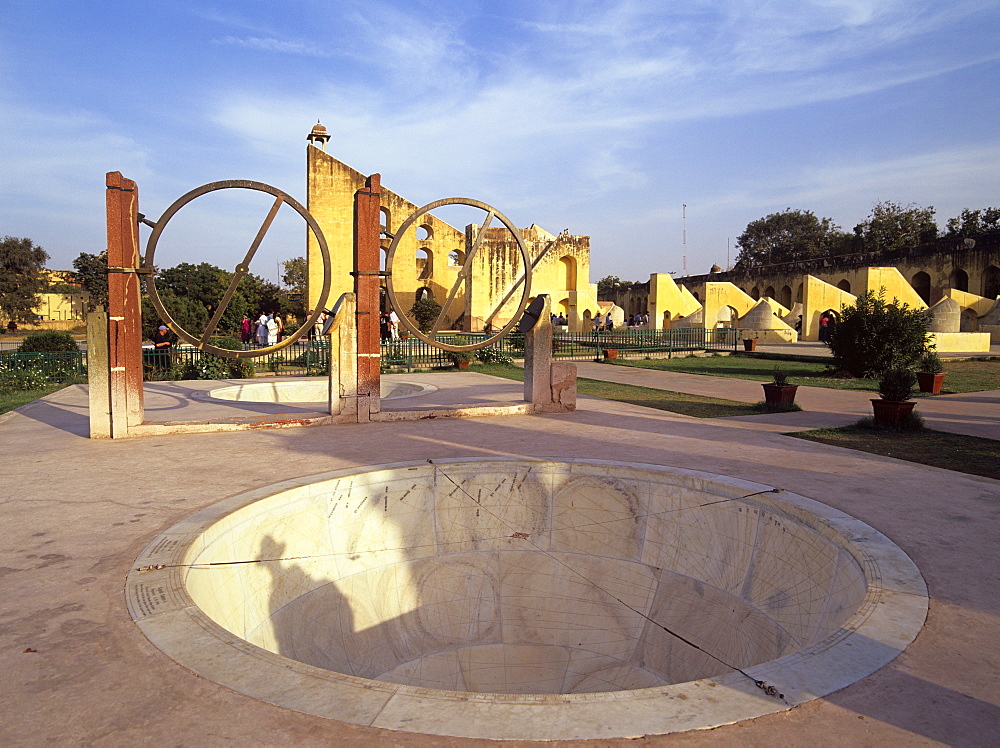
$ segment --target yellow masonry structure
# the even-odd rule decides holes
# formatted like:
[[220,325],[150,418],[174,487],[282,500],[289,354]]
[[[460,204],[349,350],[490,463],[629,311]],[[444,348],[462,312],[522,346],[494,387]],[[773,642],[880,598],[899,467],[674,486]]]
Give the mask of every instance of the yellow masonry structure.
[[[325,149],[329,136],[323,126],[317,123],[307,139],[307,208],[316,219],[328,242],[332,268],[331,305],[343,293],[353,291],[353,209],[355,192],[364,185],[365,175],[328,154]],[[444,305],[481,227],[471,224],[462,231],[425,212],[416,227],[401,237],[394,260],[393,285],[402,309],[395,310],[405,315],[420,298],[430,298]],[[519,230],[533,264],[531,298],[541,294],[550,295],[553,313],[566,316],[569,331],[590,330],[591,319],[598,309],[596,284],[590,283],[590,237],[563,233],[555,235],[535,225]],[[503,303],[511,286],[523,275],[523,263],[515,240],[505,228],[488,228],[473,259],[471,282],[465,284],[449,307],[446,328],[478,332],[488,326],[496,330],[512,318],[522,294],[516,293]],[[383,231],[394,235],[402,223],[420,207],[383,186],[380,192]],[[307,242],[307,259],[309,270],[308,309],[315,308],[322,283],[319,248],[310,232]],[[383,265],[389,239],[383,239]]]

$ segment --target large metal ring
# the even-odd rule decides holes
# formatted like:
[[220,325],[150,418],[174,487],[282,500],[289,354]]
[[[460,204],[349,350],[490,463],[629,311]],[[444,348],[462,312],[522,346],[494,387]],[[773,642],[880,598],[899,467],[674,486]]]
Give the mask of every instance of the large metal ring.
[[[323,313],[332,283],[331,262],[327,242],[316,220],[301,204],[285,192],[267,184],[246,180],[224,180],[203,185],[190,191],[171,204],[155,224],[147,243],[143,266],[148,273],[147,288],[150,300],[163,322],[181,339],[204,351],[226,358],[252,358],[265,356],[288,347],[309,331]],[[176,323],[164,306],[156,288],[154,268],[155,249],[161,234],[167,223],[182,207],[196,198],[213,191],[232,188],[256,190],[275,196],[276,199],[242,262],[238,264],[230,285],[200,338],[189,333]],[[284,202],[293,208],[306,222],[316,239],[323,260],[323,285],[314,311],[300,328],[277,344],[258,349],[237,351],[219,348],[208,343],[232,297],[240,281],[249,271],[249,265],[280,207]]]
[[[404,313],[398,315],[403,326],[420,339],[439,349],[455,352],[470,352],[489,346],[502,338],[515,327],[529,300],[532,268],[527,248],[518,230],[506,216],[488,204],[473,199],[456,197],[437,200],[420,208],[408,217],[394,234],[387,255],[385,265],[387,273],[386,291],[393,310],[402,311],[397,299],[393,283],[393,261],[401,239],[421,215],[445,205],[465,205],[481,209],[488,214],[467,256],[430,335],[421,332]],[[459,345],[438,341],[435,337],[450,303],[456,295],[459,288],[468,278],[470,285],[474,258],[489,225],[495,216],[514,236],[524,263],[524,276],[515,283],[501,303],[500,308],[512,295],[517,286],[523,284],[521,298],[511,320],[498,332],[478,343]]]

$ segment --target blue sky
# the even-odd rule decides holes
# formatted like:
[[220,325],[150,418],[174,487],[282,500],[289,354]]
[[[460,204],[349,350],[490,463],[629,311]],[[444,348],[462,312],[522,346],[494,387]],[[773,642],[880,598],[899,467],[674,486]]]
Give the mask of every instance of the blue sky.
[[[154,219],[182,193],[208,181],[248,178],[272,184],[305,201],[305,136],[318,118],[329,128],[331,154],[366,173],[379,171],[386,186],[418,204],[457,194],[481,199],[503,210],[515,223],[592,236],[592,280],[611,274],[630,280],[683,269],[681,205],[687,204],[687,272],[701,273],[736,256],[735,239],[750,221],[788,207],[808,209],[850,230],[880,199],[936,207],[939,224],[963,209],[1000,205],[1000,3],[967,1],[823,0],[641,2],[531,1],[285,2],[91,2],[0,0],[0,235],[29,236],[51,253],[51,267],[68,268],[77,254],[104,248],[104,172],[117,170],[140,183],[140,210]],[[230,235],[234,225],[261,221],[254,207],[220,198],[184,214],[169,246],[157,249],[157,265],[205,261],[231,268],[249,243]],[[278,261],[304,254],[303,228],[288,216],[252,270],[273,279]]]

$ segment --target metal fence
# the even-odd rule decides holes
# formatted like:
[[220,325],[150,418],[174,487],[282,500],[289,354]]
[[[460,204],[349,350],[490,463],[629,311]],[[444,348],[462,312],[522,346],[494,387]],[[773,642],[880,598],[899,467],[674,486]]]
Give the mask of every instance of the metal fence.
[[[616,357],[622,359],[664,355],[668,357],[676,353],[700,351],[722,352],[735,351],[740,333],[736,328],[722,328],[714,330],[694,329],[650,330],[635,328],[625,328],[621,330],[577,333],[557,332],[553,334],[553,358],[567,360],[593,360],[603,358],[608,350],[617,351]],[[383,364],[389,367],[411,370],[450,365],[450,360],[446,353],[416,338],[410,337],[393,341],[383,342],[381,352]],[[524,357],[524,334],[514,332],[489,347],[496,349],[516,359]],[[440,341],[459,344],[478,343],[487,337],[484,333],[448,333],[437,336]]]
[[20,353],[8,351],[0,351],[0,371],[23,371],[32,370],[40,372],[48,379],[52,381],[61,381],[86,375],[86,353],[82,351],[70,351],[35,353]]
[[[625,328],[620,330],[579,333],[556,332],[553,336],[553,358],[567,360],[595,360],[605,357],[607,351],[617,351],[616,357],[622,359],[672,355],[676,353],[699,351],[735,351],[740,332],[732,328],[712,330],[696,329],[652,330]],[[302,340],[278,352],[252,360],[256,375],[316,376],[326,374],[329,352],[329,340]],[[450,366],[451,360],[447,353],[414,336],[381,342],[382,367],[389,370],[431,369]],[[18,353],[0,349],[0,368],[36,369],[57,380],[86,374],[87,357],[85,351],[49,353]],[[144,367],[150,372],[175,367],[196,366],[204,354],[199,349],[189,346],[175,346],[168,353],[145,348],[143,352]],[[516,359],[523,358],[525,337],[516,331],[490,346]],[[483,333],[447,333],[437,336],[444,342],[467,344],[480,342],[488,337]]]

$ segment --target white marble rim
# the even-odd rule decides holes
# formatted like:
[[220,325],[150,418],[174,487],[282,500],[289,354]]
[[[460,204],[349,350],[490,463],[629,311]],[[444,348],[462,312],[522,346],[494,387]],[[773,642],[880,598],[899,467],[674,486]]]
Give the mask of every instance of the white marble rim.
[[[263,392],[290,388],[303,383],[314,384],[322,388],[325,384],[327,379],[293,379],[261,382],[255,381],[218,387],[207,391],[192,391],[191,396],[194,400],[232,403],[303,404],[326,402],[326,397],[314,400],[278,400],[274,398],[256,400],[229,396],[249,391],[259,390]],[[438,391],[438,387],[428,384],[407,381],[383,380],[395,385],[418,388],[411,392],[381,396],[380,400],[393,400],[417,397]]]
[[[208,527],[245,506],[286,491],[352,475],[429,467],[427,460],[353,467],[289,480],[231,496],[186,518],[156,537],[139,556],[126,578],[126,597],[130,615],[148,639],[169,657],[203,677],[251,697],[313,715],[375,727],[446,736],[503,739],[577,740],[592,738],[621,738],[710,728],[781,711],[837,691],[865,677],[891,662],[916,638],[926,618],[928,603],[925,582],[911,559],[886,536],[852,516],[810,498],[784,491],[757,495],[747,500],[781,512],[831,537],[839,537],[864,569],[868,592],[855,614],[824,640],[783,657],[736,672],[697,681],[626,691],[572,694],[498,694],[445,691],[371,680],[306,665],[252,645],[214,622],[196,606],[185,588],[182,565]],[[570,472],[602,467],[633,471],[648,471],[738,497],[773,487],[705,472],[658,465],[587,459],[474,458],[433,460],[435,465],[490,464],[530,463],[563,467]],[[784,698],[772,697],[752,681],[773,685]]]

